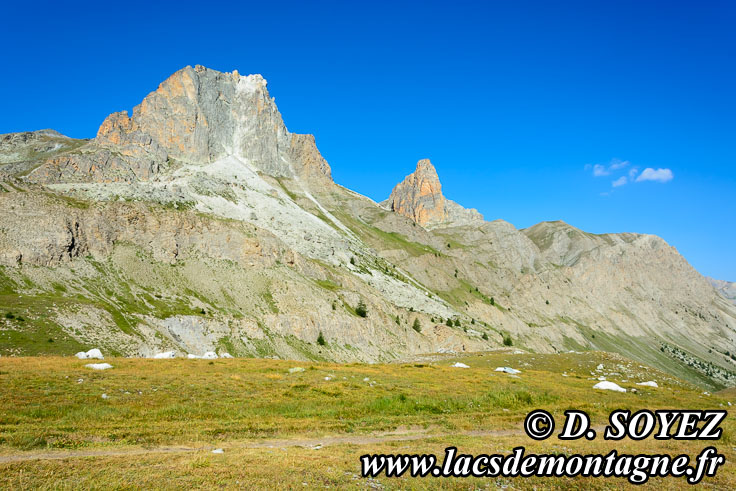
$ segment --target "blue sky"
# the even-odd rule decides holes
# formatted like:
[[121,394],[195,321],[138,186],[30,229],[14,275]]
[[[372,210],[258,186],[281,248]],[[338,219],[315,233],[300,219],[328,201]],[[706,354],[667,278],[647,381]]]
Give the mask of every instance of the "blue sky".
[[200,64],[219,70],[263,74],[291,132],[314,133],[338,183],[381,201],[387,197],[393,185],[414,169],[417,159],[430,158],[438,169],[446,196],[481,211],[487,219],[503,218],[521,229],[543,220],[563,220],[588,232],[640,232],[661,235],[704,274],[735,281],[736,112],[736,2],[655,2],[651,1],[581,2],[237,2],[163,2],[5,4],[0,22],[3,73],[0,79],[0,133],[50,127],[74,137],[92,137],[107,113],[131,108],[170,74],[183,66]]

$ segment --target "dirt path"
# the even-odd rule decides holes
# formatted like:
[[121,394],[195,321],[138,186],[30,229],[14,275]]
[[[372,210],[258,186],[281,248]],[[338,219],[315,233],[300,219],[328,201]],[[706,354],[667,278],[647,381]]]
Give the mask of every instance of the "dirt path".
[[461,436],[475,436],[479,437],[494,436],[522,436],[526,434],[521,430],[489,430],[452,433],[432,433],[428,431],[405,431],[367,435],[338,435],[305,439],[280,439],[257,441],[249,441],[224,443],[216,447],[210,446],[191,447],[187,446],[165,446],[146,448],[129,448],[77,450],[34,451],[0,455],[0,464],[37,460],[47,460],[81,458],[130,456],[152,454],[170,454],[202,452],[209,452],[216,448],[221,448],[226,451],[232,449],[286,448],[294,447],[319,448],[329,446],[350,444],[355,445],[368,445],[396,441],[413,441],[434,438]]

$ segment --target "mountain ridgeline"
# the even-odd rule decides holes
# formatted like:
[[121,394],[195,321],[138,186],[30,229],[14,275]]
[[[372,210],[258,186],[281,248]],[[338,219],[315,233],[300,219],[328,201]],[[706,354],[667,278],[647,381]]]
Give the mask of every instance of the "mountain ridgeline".
[[736,308],[660,237],[637,234],[589,234],[562,222],[546,222],[521,230],[502,220],[489,221],[443,196],[437,170],[425,159],[379,204],[335,183],[313,136],[289,133],[262,76],[222,73],[199,66],[176,71],[132,111],[111,113],[92,140],[74,140],[49,130],[0,136],[0,355],[70,354],[96,346],[113,355],[148,356],[171,349],[181,355],[218,351],[243,356],[343,361],[390,361],[438,351],[485,351],[506,346],[536,352],[599,350],[617,352],[712,389],[736,385]]

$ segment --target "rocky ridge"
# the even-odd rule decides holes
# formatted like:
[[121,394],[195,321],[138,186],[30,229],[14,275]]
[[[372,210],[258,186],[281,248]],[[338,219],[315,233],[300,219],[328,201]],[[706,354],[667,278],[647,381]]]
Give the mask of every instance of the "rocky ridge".
[[[134,109],[133,114],[113,113],[103,122],[95,139],[38,155],[13,168],[28,137],[9,136],[0,169],[0,299],[10,315],[0,319],[0,350],[3,354],[72,353],[94,346],[119,354],[141,356],[171,350],[184,354],[218,350],[241,356],[373,361],[410,357],[420,352],[492,350],[509,342],[520,349],[543,352],[598,349],[620,353],[711,388],[733,385],[736,375],[729,353],[736,351],[736,309],[661,238],[638,234],[588,234],[562,222],[545,222],[521,231],[503,220],[484,221],[480,215],[445,198],[434,165],[423,159],[382,205],[334,183],[311,135],[289,134],[262,77],[188,67],[172,75]],[[355,308],[365,304],[365,317]],[[321,332],[327,344],[316,343]]]
[[731,301],[736,305],[736,282],[731,282],[723,280],[717,280],[709,277],[708,280],[715,289],[722,295],[727,299]]

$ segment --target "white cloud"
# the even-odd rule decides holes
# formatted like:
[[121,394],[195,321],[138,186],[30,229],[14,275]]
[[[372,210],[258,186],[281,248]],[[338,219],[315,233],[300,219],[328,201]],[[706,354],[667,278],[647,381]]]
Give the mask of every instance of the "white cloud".
[[628,178],[625,176],[621,176],[621,177],[612,182],[612,186],[615,187],[619,187],[624,185],[628,183]]
[[618,170],[626,167],[631,163],[628,161],[621,161],[617,159],[613,159],[609,167],[609,170],[613,171],[614,170]]
[[634,180],[638,172],[638,167],[633,167],[633,168],[629,170],[628,174],[631,181],[635,181]]
[[606,176],[610,174],[611,173],[607,170],[605,166],[599,164],[595,164],[593,167],[593,175],[597,177]]
[[618,159],[612,159],[608,165],[597,164],[593,165],[587,164],[585,167],[586,171],[592,168],[593,176],[597,177],[608,176],[613,172],[624,168],[631,164],[629,161],[622,161]]
[[667,168],[663,168],[655,169],[651,168],[647,168],[642,171],[642,173],[636,178],[636,182],[652,181],[664,183],[672,180],[674,176],[671,170]]

